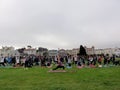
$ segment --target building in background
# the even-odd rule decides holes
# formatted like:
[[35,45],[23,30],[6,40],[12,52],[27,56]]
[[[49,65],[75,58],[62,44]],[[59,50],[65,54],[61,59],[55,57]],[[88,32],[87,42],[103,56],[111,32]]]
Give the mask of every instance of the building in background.
[[65,51],[67,55],[72,55],[72,50],[67,50]]
[[39,47],[37,50],[37,55],[42,56],[49,56],[49,53],[47,48]]
[[115,53],[115,55],[120,57],[120,48],[115,48],[114,55]]
[[89,55],[91,55],[95,54],[95,47],[93,46],[90,48],[89,48],[85,46],[83,47],[86,49],[86,53]]
[[59,55],[63,57],[66,56],[67,56],[66,50],[64,49],[59,49],[58,52]]
[[9,47],[5,46],[4,48],[3,46],[1,50],[0,48],[0,55],[3,56],[12,56],[19,55],[19,54],[16,50],[15,52],[15,48],[11,46],[12,47]]
[[34,48],[28,48],[30,49],[25,49],[24,52],[24,54],[29,55],[36,55],[36,49]]
[[105,54],[103,55],[109,54],[111,57],[114,53],[115,55],[115,48],[107,48],[103,49],[95,49],[95,54]]
[[32,46],[28,45],[27,48],[24,48],[23,53],[23,54],[28,55],[36,55],[36,48],[32,48]]
[[[0,50],[0,55],[5,56],[16,56],[31,55],[46,56],[57,56],[59,54],[60,56],[64,56],[71,55],[72,57],[77,56],[79,52],[79,48],[74,48],[70,50],[61,49],[57,50],[49,50],[46,48],[39,47],[38,49],[34,48],[30,47],[32,46],[27,46],[27,48],[22,48],[15,50],[15,48],[11,46],[12,47],[10,47],[4,46],[6,47],[2,47]],[[85,47],[86,52],[88,55],[99,54],[105,54],[103,55],[109,54],[110,56],[114,54],[118,56],[120,56],[120,48],[111,48],[99,49],[95,49],[95,47],[93,46],[90,48],[89,48],[85,46],[84,49]]]
[[79,48],[76,48],[72,49],[72,56],[77,56],[79,52]]
[[49,50],[48,53],[49,51],[49,56],[52,57],[54,57],[58,55],[58,50]]
[[95,49],[95,54],[104,54],[104,49]]

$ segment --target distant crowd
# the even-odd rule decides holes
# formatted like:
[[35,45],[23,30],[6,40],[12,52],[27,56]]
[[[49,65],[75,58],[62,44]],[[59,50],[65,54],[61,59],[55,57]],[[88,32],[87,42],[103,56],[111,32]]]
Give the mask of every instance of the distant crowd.
[[72,55],[65,56],[61,56],[59,55],[51,57],[43,56],[27,55],[29,56],[13,56],[3,57],[1,54],[0,59],[0,66],[7,67],[7,66],[20,67],[26,67],[24,68],[29,67],[37,66],[46,67],[51,67],[52,65],[56,65],[57,67],[52,70],[55,70],[59,68],[64,68],[62,69],[68,68],[72,68],[72,66],[77,66],[78,68],[87,67],[102,67],[104,65],[120,65],[120,61],[116,60],[116,56],[115,55],[109,56],[108,54],[106,55],[96,55],[80,56],[70,56]]

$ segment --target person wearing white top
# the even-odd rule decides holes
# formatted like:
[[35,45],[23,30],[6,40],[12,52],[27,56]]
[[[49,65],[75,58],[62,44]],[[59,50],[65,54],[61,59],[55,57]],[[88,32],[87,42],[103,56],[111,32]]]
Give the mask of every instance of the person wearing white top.
[[55,58],[55,64],[57,64],[58,60],[57,61],[57,56],[55,56],[54,60]]
[[4,57],[0,57],[0,65],[3,64],[1,65],[5,66],[4,61]]
[[75,61],[75,65],[77,65],[77,56],[74,57]]
[[89,58],[90,64],[94,63],[93,62],[93,57],[91,55]]
[[20,63],[20,59],[18,55],[16,58],[16,64],[18,65]]

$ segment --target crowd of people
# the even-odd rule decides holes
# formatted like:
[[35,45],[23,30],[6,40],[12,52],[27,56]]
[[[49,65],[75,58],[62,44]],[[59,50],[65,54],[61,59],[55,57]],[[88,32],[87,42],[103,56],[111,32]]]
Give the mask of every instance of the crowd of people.
[[77,66],[78,68],[81,67],[79,68],[84,67],[97,67],[95,66],[102,67],[104,65],[112,65],[110,64],[116,65],[120,65],[120,61],[116,61],[115,59],[115,55],[111,56],[110,57],[107,53],[107,55],[96,55],[80,56],[73,56],[69,55],[65,56],[61,56],[59,55],[51,57],[43,56],[28,55],[26,56],[13,56],[3,57],[1,54],[0,59],[0,66],[7,67],[7,66],[20,67],[25,67],[25,68],[29,67],[38,66],[45,67],[49,67],[53,65],[56,65],[56,67],[52,69],[55,70],[59,68],[64,68],[62,69],[68,68],[72,68],[72,66]]

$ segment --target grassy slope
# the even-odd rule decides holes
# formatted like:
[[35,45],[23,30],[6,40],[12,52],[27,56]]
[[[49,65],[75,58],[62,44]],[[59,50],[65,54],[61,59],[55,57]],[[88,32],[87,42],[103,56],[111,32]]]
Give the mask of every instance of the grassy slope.
[[[7,69],[9,68],[4,69],[0,69],[0,90],[120,90],[120,67],[112,67],[108,68],[98,68],[94,69],[89,68],[79,69],[73,68],[75,69],[66,70],[69,72],[63,73],[52,73],[46,72],[50,69],[44,68],[33,68],[26,70],[22,69],[24,68],[16,69]],[[72,72],[72,71],[76,71],[77,72]]]

